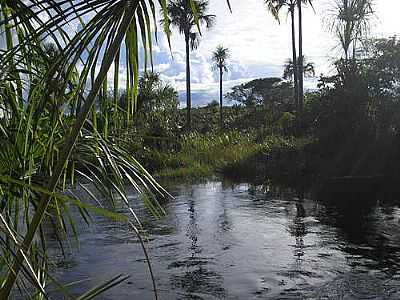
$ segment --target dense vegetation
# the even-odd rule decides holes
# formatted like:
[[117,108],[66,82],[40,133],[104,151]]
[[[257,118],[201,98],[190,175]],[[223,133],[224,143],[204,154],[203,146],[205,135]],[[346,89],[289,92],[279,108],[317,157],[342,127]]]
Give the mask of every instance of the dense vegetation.
[[[181,138],[182,129],[178,126],[174,129],[165,127],[151,128],[151,121],[145,130],[138,130],[148,132],[147,149],[151,149],[153,158],[144,156],[148,167],[160,175],[181,175],[187,178],[186,168],[197,170],[200,174],[188,173],[194,175],[215,175],[216,170],[225,174],[223,160],[230,161],[230,165],[240,157],[246,160],[251,153],[258,157],[256,165],[267,162],[272,155],[260,145],[274,137],[287,141],[288,148],[295,147],[300,140],[303,159],[293,163],[293,170],[297,175],[299,164],[304,175],[325,178],[340,176],[396,176],[393,162],[398,160],[398,150],[396,146],[398,138],[399,107],[398,72],[400,58],[399,43],[396,38],[374,40],[370,39],[363,41],[366,46],[360,58],[348,60],[341,59],[336,62],[336,74],[319,78],[319,89],[305,94],[304,112],[299,113],[292,99],[292,82],[276,78],[259,79],[233,87],[225,96],[227,100],[234,101],[234,105],[224,108],[223,131],[219,125],[219,108],[217,102],[212,102],[206,107],[193,109],[193,133]],[[184,124],[184,110],[175,110],[173,124]],[[209,156],[206,160],[197,156],[196,151],[189,151],[190,147],[198,147],[199,152]],[[165,141],[164,144],[151,139],[151,136]],[[236,157],[230,157],[230,150],[235,151]],[[225,138],[232,142],[222,143]],[[241,150],[236,149],[237,145],[241,145]],[[218,157],[224,153],[226,158]],[[181,164],[174,164],[177,160]],[[308,141],[306,146],[304,140]]]
[[[337,14],[333,18],[331,27],[344,54],[336,60],[334,74],[319,77],[318,89],[304,92],[303,77],[314,76],[314,64],[306,62],[302,47],[301,7],[313,1],[275,0],[265,1],[270,12],[278,19],[283,9],[289,9],[292,26],[292,57],[288,62],[282,78],[261,78],[235,86],[222,97],[222,74],[228,69],[229,49],[219,46],[212,55],[220,81],[220,99],[203,108],[192,108],[190,90],[190,52],[198,46],[200,25],[210,29],[216,16],[207,13],[208,1],[160,1],[163,28],[168,37],[171,33],[169,26],[176,26],[185,39],[186,55],[187,107],[179,108],[177,91],[167,82],[162,81],[159,74],[150,71],[153,40],[150,27],[159,25],[153,1],[93,0],[60,4],[56,1],[0,1],[0,26],[7,45],[0,52],[0,270],[0,299],[7,299],[14,291],[38,299],[46,299],[48,285],[71,298],[67,290],[50,275],[44,224],[53,228],[62,253],[66,237],[77,234],[70,210],[76,210],[86,222],[90,224],[90,214],[94,212],[125,223],[140,237],[141,226],[133,210],[131,216],[120,215],[102,207],[114,207],[119,200],[131,208],[126,192],[128,183],[140,194],[146,205],[156,217],[164,212],[156,199],[170,196],[154,179],[195,180],[221,176],[264,184],[273,181],[289,185],[303,191],[312,183],[339,176],[380,176],[398,178],[400,114],[400,43],[397,38],[373,39],[368,36],[368,21],[372,14],[371,1],[363,0],[337,1]],[[120,275],[83,295],[78,299],[90,299],[128,278]],[[69,20],[82,22],[76,33],[70,35],[64,28]],[[143,46],[146,71],[139,75],[139,45]],[[123,62],[127,67],[127,83],[122,87],[118,69]],[[299,45],[295,40],[295,12],[299,14]],[[77,188],[85,191],[90,199],[85,201],[74,194]],[[114,69],[111,87],[107,78],[112,65]],[[40,14],[50,16],[43,21]]]

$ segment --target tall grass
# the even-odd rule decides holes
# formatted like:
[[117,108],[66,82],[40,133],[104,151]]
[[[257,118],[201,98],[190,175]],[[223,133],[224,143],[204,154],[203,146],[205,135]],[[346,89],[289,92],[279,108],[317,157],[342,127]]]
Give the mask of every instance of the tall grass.
[[202,134],[194,133],[182,137],[180,144],[180,150],[167,153],[154,151],[147,158],[155,167],[155,176],[165,179],[194,180],[212,178],[216,176],[227,176],[233,179],[254,180],[256,175],[259,180],[265,179],[269,172],[266,169],[271,157],[277,157],[286,153],[299,153],[302,148],[309,144],[312,140],[272,135],[260,137],[257,131],[244,132],[236,131],[231,132]]

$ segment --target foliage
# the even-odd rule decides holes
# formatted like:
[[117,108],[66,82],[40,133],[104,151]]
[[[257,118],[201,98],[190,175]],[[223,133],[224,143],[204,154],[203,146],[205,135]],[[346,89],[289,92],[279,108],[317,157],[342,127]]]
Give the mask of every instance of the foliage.
[[142,128],[142,134],[158,137],[166,136],[168,132],[177,130],[178,96],[178,92],[171,86],[162,81],[157,73],[146,72],[139,80],[138,107],[138,113],[136,117],[135,124]]
[[[225,97],[231,101],[235,101],[246,106],[253,107],[261,105],[265,105],[276,100],[279,96],[285,94],[290,88],[290,84],[285,83],[279,78],[264,78],[260,79],[256,79],[246,83],[233,87],[231,92],[227,93]],[[280,100],[284,101],[283,99]]]
[[[69,297],[68,289],[57,283],[48,270],[49,261],[46,245],[46,237],[43,233],[43,222],[53,224],[62,248],[62,236],[67,233],[68,222],[74,233],[74,223],[69,211],[75,205],[84,220],[89,221],[89,211],[110,216],[114,214],[105,212],[99,199],[93,197],[94,205],[64,194],[69,187],[84,180],[91,184],[89,188],[82,185],[89,195],[95,195],[90,188],[98,190],[104,197],[112,202],[118,196],[130,207],[126,192],[126,183],[130,183],[138,192],[144,192],[148,195],[167,195],[145,169],[123,148],[115,142],[125,126],[130,125],[137,110],[139,55],[138,48],[140,43],[144,48],[144,65],[151,63],[152,39],[151,28],[156,25],[154,1],[101,0],[75,1],[0,1],[0,31],[6,42],[5,50],[1,50],[0,63],[1,76],[0,87],[0,118],[1,164],[0,168],[1,234],[0,248],[2,261],[0,298],[7,299],[13,288],[18,288],[24,296],[44,300],[49,281]],[[127,72],[125,110],[118,104],[120,84],[119,75],[120,51],[125,48]],[[127,276],[119,276],[83,295],[80,299],[90,299],[107,289],[124,280]],[[109,101],[107,76],[113,63],[115,67],[113,93],[113,101]],[[132,214],[127,224],[135,234],[139,234],[140,225],[132,209]],[[153,213],[160,214],[160,209],[154,197],[144,197]],[[74,22],[82,23],[75,32],[68,30],[67,25]],[[159,4],[166,16],[167,10],[165,1],[160,0]],[[166,25],[165,32],[170,33]]]
[[212,53],[213,69],[214,69],[219,71],[220,89],[220,128],[223,129],[223,86],[222,88],[223,82],[222,84],[223,78],[223,73],[228,71],[227,65],[227,61],[230,55],[229,50],[230,49],[225,48],[221,45],[217,47],[217,49]]
[[[212,27],[215,21],[215,15],[207,14],[208,6],[209,5],[208,1],[202,0],[191,1],[181,0],[171,0],[168,4],[168,16],[161,21],[162,24],[166,24],[171,25],[178,29],[180,34],[184,35],[185,39],[190,42],[190,47],[192,51],[197,48],[199,44],[200,35],[197,31],[197,25],[202,26],[203,25],[208,29]],[[192,4],[195,7],[192,10]]]
[[299,101],[299,91],[298,70],[297,59],[296,38],[295,11],[297,4],[296,0],[267,0],[263,2],[265,2],[269,10],[278,22],[280,22],[279,13],[284,7],[288,7],[288,13],[290,14],[291,22],[291,34],[292,58],[292,62],[293,68],[292,66],[293,74],[292,72],[294,86],[293,87],[293,101],[298,107]]
[[333,16],[331,16],[331,22],[330,29],[338,39],[341,47],[342,47],[346,60],[351,57],[355,59],[359,47],[358,43],[361,43],[366,37],[369,32],[369,22],[373,14],[373,0],[336,0]]
[[152,159],[159,161],[152,162],[160,168],[154,172],[159,179],[177,180],[187,182],[192,180],[209,179],[219,175],[231,180],[240,181],[244,180],[261,184],[265,182],[267,178],[288,182],[295,181],[299,174],[303,161],[299,156],[305,146],[313,141],[309,139],[298,139],[274,135],[267,135],[261,140],[257,132],[253,130],[248,132],[231,131],[223,133],[203,134],[193,133],[184,137],[181,142],[180,150],[176,152],[164,153],[158,153],[157,157],[153,155]]
[[186,49],[186,95],[187,99],[186,103],[187,107],[187,116],[186,125],[189,130],[192,124],[191,119],[191,97],[190,62],[190,51],[195,49],[199,46],[200,40],[200,32],[201,26],[205,26],[208,29],[212,27],[215,21],[215,15],[207,14],[209,2],[205,0],[193,0],[189,1],[185,0],[170,0],[167,7],[167,12],[161,22],[165,27],[169,28],[170,25],[178,29],[179,33],[184,36]]
[[308,124],[309,133],[315,134],[318,139],[313,152],[322,159],[320,171],[326,174],[342,175],[369,174],[367,175],[386,174],[391,168],[386,168],[390,164],[388,160],[396,156],[396,150],[391,146],[398,138],[400,125],[398,116],[400,111],[399,99],[400,95],[398,88],[399,76],[399,45],[395,38],[384,40],[373,40],[366,42],[368,51],[363,59],[355,60],[339,60],[336,64],[337,72],[334,76],[320,78],[320,91],[308,97],[306,104],[305,120]]
[[[292,59],[288,59],[284,67],[283,79],[288,80],[289,78],[292,82],[294,77],[295,69],[296,64],[293,64],[293,60]],[[305,77],[315,77],[315,70],[314,63],[310,62],[307,62],[306,58],[303,55],[303,73]],[[300,60],[298,59],[297,65],[298,64]]]
[[181,144],[180,151],[172,153],[164,159],[164,166],[156,175],[164,178],[177,179],[209,178],[221,171],[227,164],[237,162],[256,150],[259,146],[255,141],[255,134],[241,133],[233,131],[225,133],[205,134],[192,133],[183,137]]
[[210,108],[215,107],[217,107],[219,104],[217,100],[213,100],[209,103],[208,103],[206,107]]
[[212,54],[213,68],[218,70],[221,71],[228,71],[227,64],[227,60],[229,59],[230,55],[229,49],[227,48],[225,48],[221,45],[220,44]]

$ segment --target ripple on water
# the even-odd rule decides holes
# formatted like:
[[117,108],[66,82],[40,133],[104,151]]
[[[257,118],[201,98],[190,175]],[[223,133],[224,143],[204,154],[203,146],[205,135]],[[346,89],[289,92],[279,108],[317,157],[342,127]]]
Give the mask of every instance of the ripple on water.
[[317,289],[317,290],[314,296],[318,299],[384,299],[390,296],[388,292],[388,288],[385,288],[385,282],[382,280],[371,275],[365,274],[357,274],[350,273],[339,276],[330,282]]
[[[338,209],[311,200],[297,201],[286,192],[280,197],[272,193],[264,193],[254,189],[249,192],[249,185],[241,185],[237,188],[227,187],[219,183],[175,187],[173,193],[177,197],[164,205],[168,215],[156,221],[140,207],[138,211],[146,229],[147,241],[160,292],[160,299],[349,299],[400,299],[400,227],[398,223],[400,211],[397,207],[379,207],[349,214]],[[153,299],[152,288],[148,278],[148,272],[138,240],[126,227],[102,218],[97,218],[97,225],[89,230],[81,229],[81,251],[58,264],[59,278],[64,282],[71,282],[78,278],[91,278],[90,285],[78,286],[72,291],[77,295],[116,274],[123,273],[131,275],[130,284],[123,284],[107,293],[102,299],[128,300],[133,299]]]

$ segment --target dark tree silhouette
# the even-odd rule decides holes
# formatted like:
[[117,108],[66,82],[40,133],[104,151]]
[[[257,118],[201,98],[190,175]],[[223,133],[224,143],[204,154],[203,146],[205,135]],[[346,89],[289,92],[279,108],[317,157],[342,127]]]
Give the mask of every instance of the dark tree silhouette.
[[[292,81],[293,81],[294,77],[295,73],[296,75],[295,69],[296,71],[297,64],[294,64],[292,59],[288,59],[284,67],[284,69],[283,78],[287,80],[288,79]],[[303,75],[306,77],[313,77],[315,76],[315,72],[314,63],[310,62],[307,62],[306,58],[304,56],[303,59]],[[299,62],[299,57],[298,60]]]

